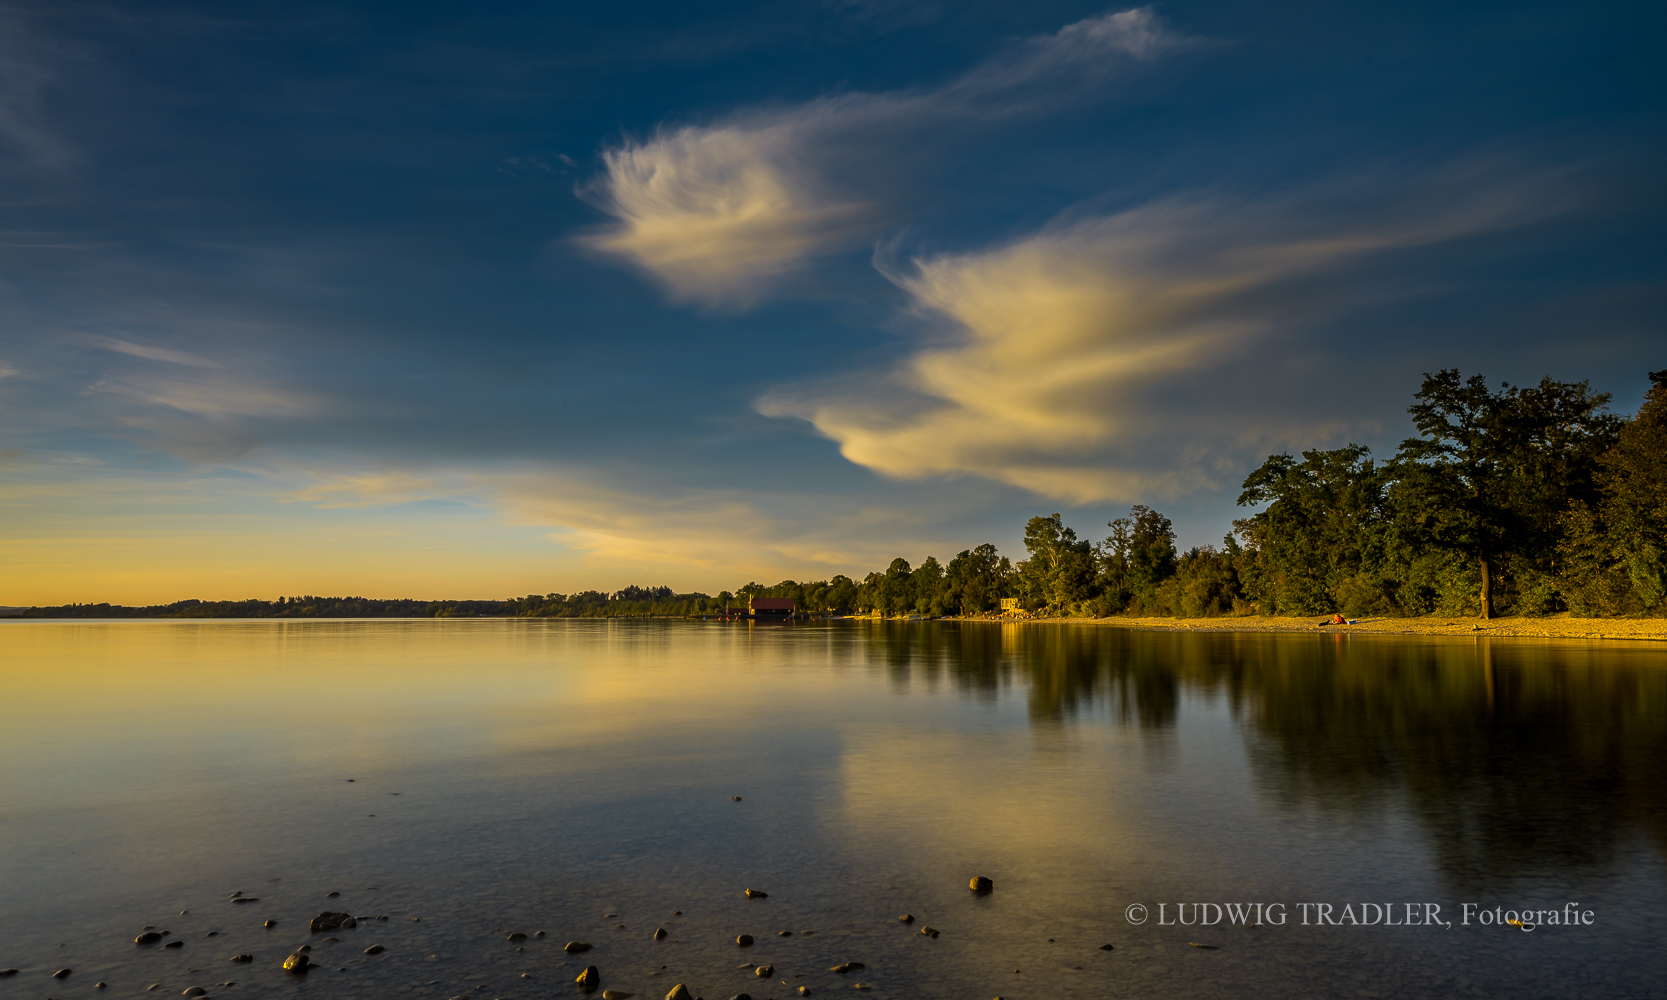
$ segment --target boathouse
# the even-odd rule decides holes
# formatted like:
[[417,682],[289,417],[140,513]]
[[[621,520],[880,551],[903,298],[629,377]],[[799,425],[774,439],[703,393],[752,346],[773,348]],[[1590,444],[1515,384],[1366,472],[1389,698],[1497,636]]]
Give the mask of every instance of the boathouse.
[[796,611],[796,602],[791,599],[783,598],[752,598],[749,603],[749,607],[754,619],[777,619],[781,620],[790,619]]

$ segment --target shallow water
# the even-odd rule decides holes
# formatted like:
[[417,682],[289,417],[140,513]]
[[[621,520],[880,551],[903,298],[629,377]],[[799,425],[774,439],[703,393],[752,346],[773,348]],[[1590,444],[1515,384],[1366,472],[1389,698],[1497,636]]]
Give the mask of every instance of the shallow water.
[[[1667,648],[1645,644],[1142,632],[1087,626],[842,622],[782,627],[667,621],[6,622],[0,629],[5,726],[0,727],[0,931],[0,999],[176,997],[193,985],[221,998],[578,998],[572,978],[594,963],[606,988],[657,998],[681,981],[709,1000],[747,992],[760,1000],[871,987],[868,997],[1667,996]],[[1479,922],[1482,910],[1569,910],[1592,922],[1522,929]],[[307,919],[326,909],[387,918],[331,934],[308,934]],[[1195,903],[1263,903],[1261,927],[1234,925]],[[320,967],[302,977],[280,972],[282,958],[306,942]],[[169,931],[179,950],[132,943],[145,924]],[[1407,903],[1445,922],[1405,927]],[[967,890],[973,874],[995,880],[987,896]],[[561,950],[570,939],[596,946],[580,958]],[[773,963],[768,980],[738,966]]]

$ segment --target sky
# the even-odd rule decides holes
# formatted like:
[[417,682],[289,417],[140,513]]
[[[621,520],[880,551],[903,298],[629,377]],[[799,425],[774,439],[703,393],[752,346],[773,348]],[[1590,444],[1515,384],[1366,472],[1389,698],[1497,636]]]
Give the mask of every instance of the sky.
[[1020,559],[1025,519],[1055,512],[1091,540],[1138,502],[1171,516],[1183,547],[1222,542],[1244,477],[1270,454],[1360,442],[1384,458],[1412,431],[1405,411],[1425,373],[1452,367],[1496,381],[1587,380],[1630,413],[1667,357],[1667,137],[1660,5],[1535,3],[976,3],[813,0],[724,4],[98,3],[0,3],[0,604],[137,603],[307,594],[470,599],[666,584],[683,593],[864,572],[991,543]]

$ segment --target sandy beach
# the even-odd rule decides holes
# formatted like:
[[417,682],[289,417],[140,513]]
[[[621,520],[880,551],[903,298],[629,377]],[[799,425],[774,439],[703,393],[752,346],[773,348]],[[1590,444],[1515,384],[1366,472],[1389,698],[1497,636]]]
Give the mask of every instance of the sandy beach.
[[1028,619],[1024,621],[1098,625],[1155,630],[1173,630],[1211,632],[1322,632],[1397,635],[1484,635],[1492,637],[1652,640],[1667,641],[1667,618],[1575,618],[1565,613],[1538,617],[1500,617],[1489,620],[1474,617],[1358,618],[1355,624],[1339,625],[1321,624],[1329,619],[1317,617],[1228,617],[1189,619],[1157,618],[1055,619]]

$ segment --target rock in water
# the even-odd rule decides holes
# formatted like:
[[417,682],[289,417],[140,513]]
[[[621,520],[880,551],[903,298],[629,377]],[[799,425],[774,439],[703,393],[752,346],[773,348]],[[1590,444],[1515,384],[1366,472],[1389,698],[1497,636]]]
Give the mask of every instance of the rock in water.
[[745,896],[749,898],[756,898],[760,899],[767,898],[767,893],[759,890],[749,888],[744,890]]
[[253,961],[253,956],[250,954],[240,954],[232,956],[229,960],[234,963],[248,963]]
[[811,990],[809,986],[801,986],[797,988],[800,995],[807,996],[811,995]]
[[282,966],[285,971],[293,973],[305,973],[312,964],[307,954],[298,951],[287,957]]
[[512,941],[523,941],[527,939],[527,935],[524,933],[516,932],[508,935],[507,940]]
[[146,931],[137,936],[134,940],[138,944],[149,944],[158,942],[162,940],[162,935],[155,931]]
[[731,997],[730,1000],[752,1000],[750,994],[744,993],[740,993]]
[[266,928],[271,928],[277,926],[277,921],[269,919],[263,922],[262,926]]
[[611,990],[604,990],[602,994],[602,1000],[628,1000],[636,995],[634,993]]
[[108,983],[101,981],[94,983],[94,987],[97,989],[103,989],[108,988]]
[[582,953],[591,949],[592,945],[588,943],[579,941],[570,941],[564,945],[564,949],[567,953],[574,954]]
[[8,968],[6,969],[0,969],[0,978],[13,976],[18,974],[19,970],[15,968]]
[[1206,950],[1218,950],[1217,946],[1193,942],[1188,942],[1191,947]]
[[674,986],[666,995],[665,1000],[695,1000],[685,984],[679,983]]
[[237,904],[250,903],[259,901],[259,897],[249,897],[239,896],[231,900],[232,902]]
[[1099,950],[1110,951],[1114,950],[1114,945],[1107,943],[1099,946]]
[[165,948],[174,949],[178,949],[183,947],[184,943],[182,940],[176,940],[164,945]]
[[384,945],[376,944],[364,949],[364,954],[369,955],[374,955],[379,954],[385,951]]
[[787,930],[783,930],[778,932],[778,936],[783,937],[791,937],[793,932]]
[[62,979],[67,977],[71,974],[73,970],[68,968],[63,968],[52,973],[52,977],[58,979]]
[[865,967],[864,963],[848,961],[839,965],[830,968],[830,971],[841,974],[844,974],[857,969],[861,969]]
[[939,931],[929,926],[923,926],[918,933],[936,939],[939,935]]
[[755,942],[751,935],[742,934],[737,936],[736,941],[737,945],[741,947],[749,947]]
[[599,986],[600,976],[597,967],[590,966],[574,980],[586,992],[595,990]]
[[534,938],[542,938],[546,936],[546,931],[540,930],[534,933]]
[[654,941],[664,940],[667,936],[667,931],[663,928],[657,928],[652,935]]
[[310,930],[315,933],[335,930],[339,928],[356,928],[357,920],[350,914],[325,911],[320,913],[310,921]]
[[973,876],[969,882],[969,888],[974,891],[979,892],[990,892],[993,888],[993,882],[988,878],[981,876]]
[[760,965],[754,970],[757,976],[766,978],[774,974],[774,965]]
[[198,997],[206,995],[208,991],[205,988],[193,986],[183,991],[182,995],[188,997]]
[[912,914],[904,913],[897,918],[904,923],[912,923],[915,919]]

